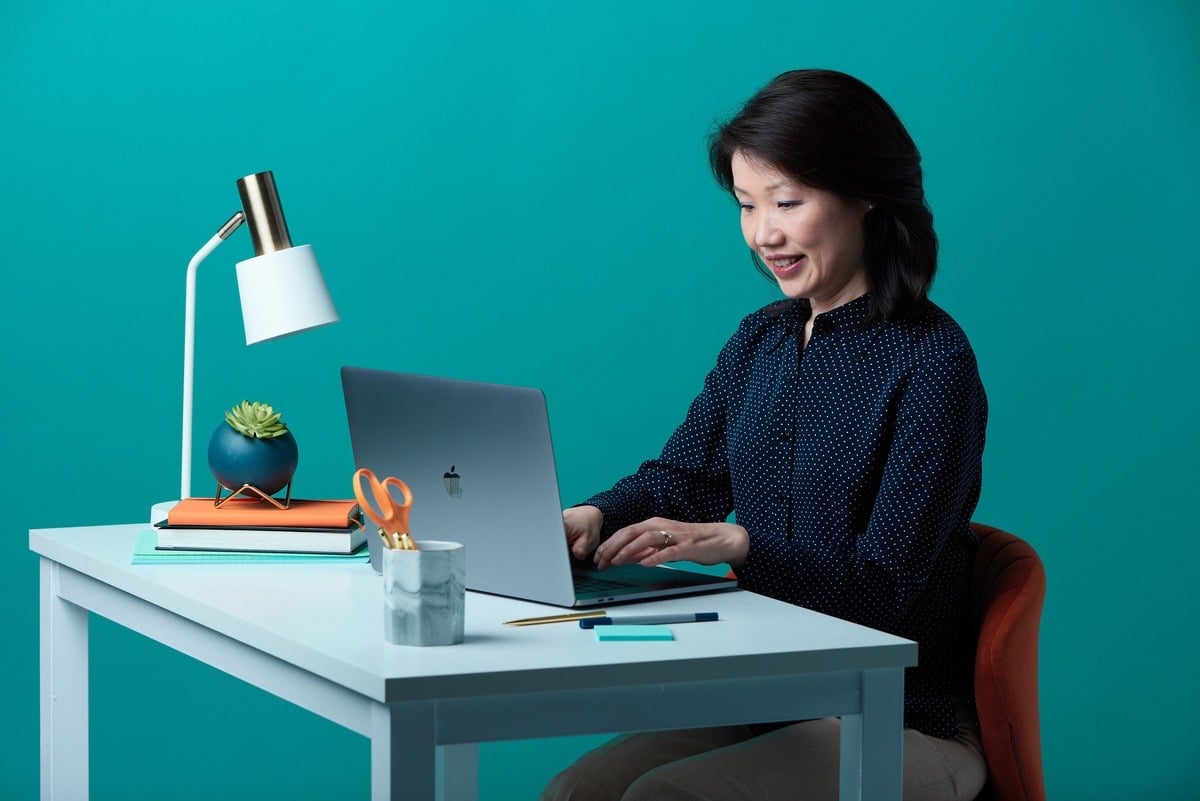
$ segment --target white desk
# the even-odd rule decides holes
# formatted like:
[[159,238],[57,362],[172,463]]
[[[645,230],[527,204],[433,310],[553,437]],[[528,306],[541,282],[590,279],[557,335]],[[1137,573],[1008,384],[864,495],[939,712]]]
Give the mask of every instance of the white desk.
[[516,628],[501,626],[503,620],[552,613],[553,608],[473,593],[467,594],[466,643],[452,647],[410,648],[387,645],[382,635],[380,579],[365,564],[227,565],[129,565],[134,538],[141,525],[31,530],[29,547],[40,555],[41,783],[43,799],[82,801],[88,796],[88,614],[92,611],[370,738],[373,799],[476,798],[476,742],[842,715],[841,799],[901,799],[903,667],[916,664],[916,643],[741,591],[641,605],[639,611],[719,610],[720,622],[674,625],[675,642],[601,643],[572,623]]

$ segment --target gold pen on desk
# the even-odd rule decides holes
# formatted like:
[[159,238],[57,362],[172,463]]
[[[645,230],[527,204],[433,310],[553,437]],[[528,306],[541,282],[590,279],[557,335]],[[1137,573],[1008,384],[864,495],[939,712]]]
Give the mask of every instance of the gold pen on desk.
[[569,613],[540,617],[517,619],[503,622],[507,626],[524,626],[577,621],[583,619],[605,617],[608,613],[604,610],[595,610],[585,612]]

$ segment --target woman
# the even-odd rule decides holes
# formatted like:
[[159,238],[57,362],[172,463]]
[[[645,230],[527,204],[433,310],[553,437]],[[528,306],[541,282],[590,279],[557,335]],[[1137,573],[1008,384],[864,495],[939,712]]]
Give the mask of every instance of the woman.
[[[738,202],[743,235],[758,268],[777,281],[786,299],[748,315],[722,350],[700,393],[658,457],[586,503],[563,511],[571,552],[603,567],[631,562],[653,565],[679,560],[732,565],[743,588],[919,641],[920,665],[905,672],[904,799],[971,799],[986,778],[970,691],[966,620],[968,573],[976,541],[968,525],[980,492],[987,403],[971,347],[959,326],[926,296],[936,268],[937,240],[925,200],[918,150],[895,113],[877,93],[855,78],[829,70],[785,72],[757,93],[710,140],[710,163],[716,179]],[[836,799],[839,721],[827,719],[624,736],[582,757],[547,786],[545,799],[756,799]]]

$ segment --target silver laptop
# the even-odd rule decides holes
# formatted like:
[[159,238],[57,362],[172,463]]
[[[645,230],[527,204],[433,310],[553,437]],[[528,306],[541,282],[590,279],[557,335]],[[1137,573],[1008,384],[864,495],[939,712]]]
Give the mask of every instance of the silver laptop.
[[[617,566],[601,571],[572,557],[567,547],[545,398],[541,390],[346,366],[341,373],[355,466],[370,468],[378,477],[398,476],[414,494],[409,523],[415,538],[457,541],[466,544],[466,584],[472,590],[567,607],[581,607],[702,592],[737,587],[734,579],[667,567]],[[377,571],[380,563],[380,537],[370,535],[371,559]]]

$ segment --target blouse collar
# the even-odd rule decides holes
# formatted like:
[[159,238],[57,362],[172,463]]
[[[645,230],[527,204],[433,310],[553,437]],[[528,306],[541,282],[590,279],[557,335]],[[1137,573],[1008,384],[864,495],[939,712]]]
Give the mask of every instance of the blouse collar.
[[[871,291],[814,318],[813,336],[837,330],[863,329],[864,325],[869,318],[872,306]],[[797,299],[780,301],[768,308],[768,317],[776,319],[783,324],[779,330],[778,339],[771,347],[771,351],[790,338],[797,337],[811,315],[811,303],[806,297]]]
[[[856,298],[817,316],[814,321],[814,332],[859,327],[869,318],[872,302],[872,295],[870,291]],[[802,326],[808,321],[812,313],[811,303],[806,297],[780,302],[771,316],[777,316],[791,328]]]
[[[870,314],[872,302],[870,290],[862,295],[835,308],[816,316],[814,320],[813,331],[814,335],[834,330],[861,329],[868,318]],[[805,310],[805,322],[812,309],[804,298]]]

